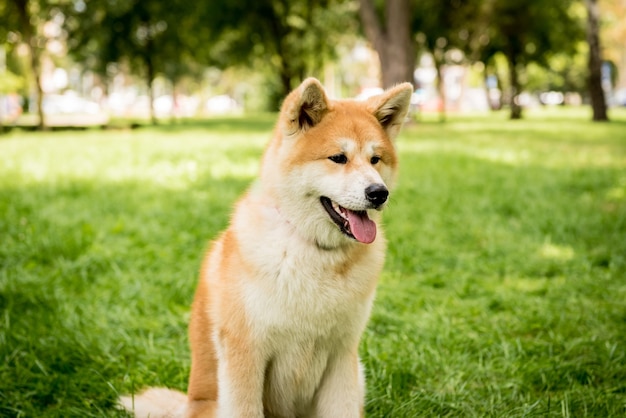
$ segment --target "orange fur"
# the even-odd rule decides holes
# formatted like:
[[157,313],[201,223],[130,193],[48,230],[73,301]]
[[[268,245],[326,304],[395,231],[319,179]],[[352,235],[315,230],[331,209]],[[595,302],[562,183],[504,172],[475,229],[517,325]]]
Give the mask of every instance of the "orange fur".
[[[385,238],[377,222],[386,197],[376,200],[369,190],[375,185],[378,190],[393,186],[397,169],[397,159],[393,142],[407,113],[411,90],[410,84],[403,84],[365,102],[329,100],[317,79],[308,79],[285,99],[273,137],[265,152],[259,179],[237,204],[229,227],[213,244],[205,259],[193,305],[189,330],[192,354],[192,362],[187,403],[180,404],[180,394],[153,388],[136,398],[142,406],[156,397],[178,399],[166,406],[158,399],[165,416],[212,417],[358,417],[364,415],[364,381],[358,354],[359,340],[369,315],[378,276],[384,262]],[[128,397],[122,403],[129,409]]]

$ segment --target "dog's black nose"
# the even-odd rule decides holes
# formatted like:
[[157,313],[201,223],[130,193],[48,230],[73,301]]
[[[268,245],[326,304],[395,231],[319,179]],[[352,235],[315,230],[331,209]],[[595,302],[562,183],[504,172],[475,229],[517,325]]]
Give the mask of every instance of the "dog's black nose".
[[383,204],[387,199],[389,192],[385,185],[381,184],[372,184],[365,189],[365,193],[366,199],[372,203],[373,205],[377,207]]

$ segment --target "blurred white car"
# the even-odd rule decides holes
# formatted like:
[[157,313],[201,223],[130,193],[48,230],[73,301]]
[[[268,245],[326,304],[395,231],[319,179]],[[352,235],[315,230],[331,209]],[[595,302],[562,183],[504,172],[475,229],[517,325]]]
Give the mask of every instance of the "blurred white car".
[[66,94],[62,95],[45,95],[42,104],[44,113],[47,115],[62,114],[98,114],[102,111],[100,105],[97,103],[78,96],[74,94]]
[[[75,93],[71,92],[62,95],[56,94],[45,95],[42,102],[42,109],[44,113],[47,127],[79,127],[102,126],[108,125],[109,117],[108,113],[104,111],[98,103],[79,96]],[[37,109],[31,109],[35,103],[31,102],[30,114],[35,114]],[[27,122],[26,125],[35,123],[33,121]]]
[[242,108],[235,99],[227,95],[220,95],[209,98],[205,104],[205,109],[207,113],[212,114],[219,114],[238,113],[242,111]]

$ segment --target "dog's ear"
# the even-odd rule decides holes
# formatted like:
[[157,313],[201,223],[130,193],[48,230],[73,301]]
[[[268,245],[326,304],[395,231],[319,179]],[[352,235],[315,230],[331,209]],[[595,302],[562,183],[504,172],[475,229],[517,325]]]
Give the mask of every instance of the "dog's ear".
[[403,124],[409,109],[411,97],[413,92],[413,88],[411,84],[407,82],[395,86],[387,90],[380,95],[368,99],[367,103],[367,107],[371,113],[375,116],[381,125],[392,140],[398,135]]
[[284,121],[284,130],[287,135],[292,135],[296,133],[310,128],[318,124],[326,114],[329,108],[329,101],[322,85],[316,78],[307,78],[302,84],[287,96],[281,108],[281,115]]

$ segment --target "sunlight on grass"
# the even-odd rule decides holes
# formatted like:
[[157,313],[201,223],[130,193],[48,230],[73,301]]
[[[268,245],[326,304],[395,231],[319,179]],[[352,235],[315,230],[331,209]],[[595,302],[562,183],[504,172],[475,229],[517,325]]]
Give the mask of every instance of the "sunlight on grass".
[[541,257],[547,259],[562,261],[568,261],[573,259],[575,255],[574,249],[569,246],[560,246],[549,242],[545,242],[540,248],[538,252]]
[[610,187],[608,191],[606,192],[606,196],[607,200],[614,201],[622,201],[626,199],[626,176],[620,178],[616,180],[617,185]]
[[536,294],[545,292],[549,287],[553,287],[556,285],[565,285],[564,281],[559,279],[552,279],[538,278],[508,277],[502,282],[502,289],[506,289],[507,293],[511,291],[515,292]]
[[513,166],[537,165],[558,168],[608,167],[619,168],[626,166],[626,152],[611,139],[624,137],[617,132],[621,130],[626,131],[626,109],[613,109],[613,116],[618,121],[613,124],[595,124],[583,115],[589,110],[573,109],[563,113],[562,109],[542,108],[528,112],[527,120],[500,123],[489,114],[478,115],[474,118],[462,117],[445,125],[435,122],[419,122],[411,124],[405,129],[405,135],[415,138],[420,138],[420,141],[400,141],[399,146],[400,151],[418,153],[431,152],[455,153]]
[[[149,133],[141,132],[123,132],[120,136],[113,134],[111,139],[104,141],[98,132],[89,132],[84,134],[68,133],[50,133],[47,146],[42,147],[37,140],[15,137],[3,140],[3,146],[8,151],[0,161],[10,175],[27,182],[40,182],[81,180],[112,182],[141,182],[167,188],[183,190],[205,175],[218,179],[228,178],[249,179],[256,176],[259,164],[258,156],[269,137],[269,133],[248,135],[242,138],[240,134],[218,135],[207,133],[201,136],[189,133],[177,135],[176,139],[153,139]],[[8,158],[11,154],[21,156],[17,158]],[[106,158],[101,158],[105,149]]]
[[402,152],[414,152],[418,153],[431,152],[436,152],[457,153],[476,157],[488,161],[500,163],[513,166],[523,165],[531,162],[532,158],[531,153],[527,150],[522,150],[518,151],[509,149],[485,148],[465,143],[456,143],[452,141],[446,141],[445,143],[429,142],[411,143],[401,142],[398,149]]

